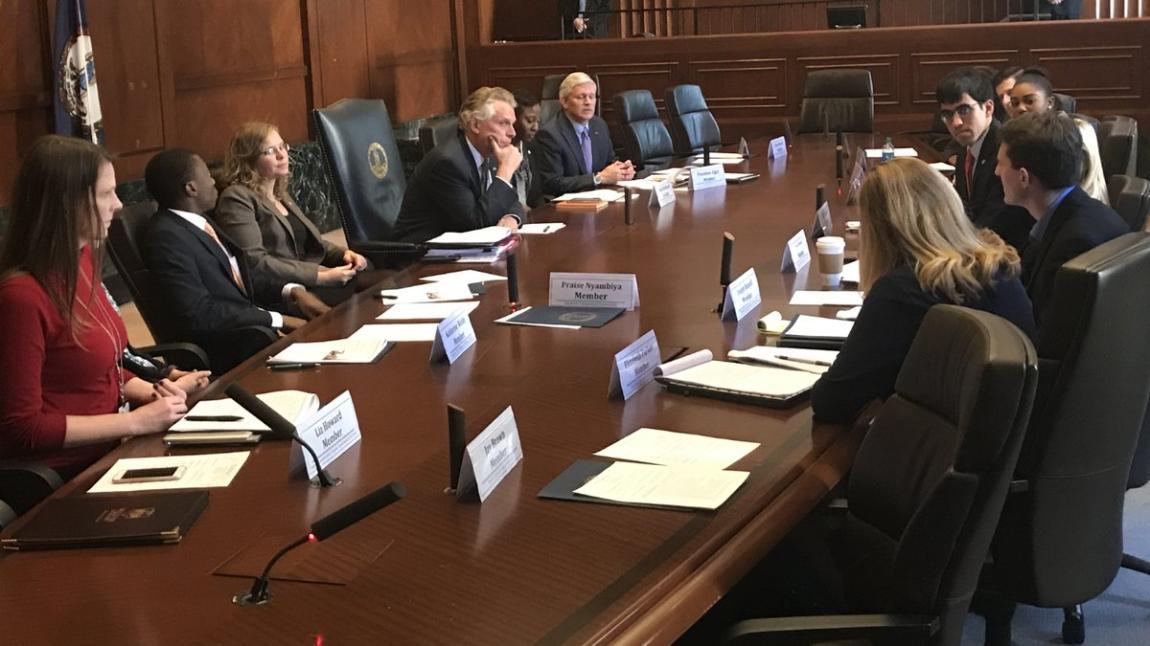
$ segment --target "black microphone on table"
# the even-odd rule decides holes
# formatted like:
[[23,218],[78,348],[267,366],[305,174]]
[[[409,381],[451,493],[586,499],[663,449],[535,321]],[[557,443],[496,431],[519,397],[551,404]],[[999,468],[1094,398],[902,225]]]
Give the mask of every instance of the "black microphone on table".
[[710,166],[710,144],[704,144],[703,149],[703,166]]
[[720,273],[720,281],[722,288],[722,298],[716,310],[721,314],[726,298],[728,286],[731,284],[731,268],[734,238],[732,234],[728,232],[724,232],[723,237],[723,242]]
[[623,187],[624,197],[624,220],[626,225],[630,226],[634,224],[634,220],[631,205],[631,189],[627,187]]
[[506,255],[507,285],[508,301],[512,310],[518,309],[519,299],[518,270],[517,263],[517,254],[513,252]]
[[783,124],[784,126],[784,137],[787,144],[788,148],[793,148],[793,135],[789,119],[785,119]]
[[299,444],[311,458],[318,472],[317,479],[319,486],[323,488],[337,486],[342,482],[339,478],[331,476],[321,465],[317,455],[312,447],[300,438],[294,425],[238,383],[232,383],[225,388],[225,393],[242,408],[253,415],[271,429],[271,438],[282,440],[293,440]]
[[466,419],[464,410],[452,404],[447,404],[450,477],[447,493],[453,493],[457,491],[459,478],[461,471],[466,444]]
[[238,594],[232,598],[234,604],[244,606],[265,604],[269,599],[269,578],[272,567],[289,551],[307,542],[322,541],[366,517],[404,497],[407,490],[401,482],[391,482],[320,519],[311,524],[309,533],[278,551],[268,563],[247,592]]

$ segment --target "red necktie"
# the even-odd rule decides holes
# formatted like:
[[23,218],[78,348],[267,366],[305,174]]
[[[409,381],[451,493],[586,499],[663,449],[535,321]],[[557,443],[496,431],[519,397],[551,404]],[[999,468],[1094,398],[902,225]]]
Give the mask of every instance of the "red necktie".
[[964,168],[964,172],[966,183],[968,198],[972,195],[973,191],[972,181],[974,162],[974,157],[972,149],[967,147]]

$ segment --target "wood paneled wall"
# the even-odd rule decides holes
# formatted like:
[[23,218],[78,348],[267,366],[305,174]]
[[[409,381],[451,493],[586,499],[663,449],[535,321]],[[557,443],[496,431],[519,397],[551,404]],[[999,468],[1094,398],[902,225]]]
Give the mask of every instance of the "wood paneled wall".
[[[454,110],[458,104],[459,81],[456,69],[456,10],[469,0],[138,0],[87,0],[107,146],[117,157],[117,174],[121,182],[139,177],[149,156],[164,147],[183,146],[200,152],[208,159],[220,159],[232,131],[243,121],[257,119],[277,123],[288,142],[308,139],[311,107],[327,105],[343,97],[383,97],[397,123]],[[20,157],[37,137],[51,130],[51,37],[55,0],[0,0],[0,21],[6,32],[0,40],[0,204],[6,204]]]

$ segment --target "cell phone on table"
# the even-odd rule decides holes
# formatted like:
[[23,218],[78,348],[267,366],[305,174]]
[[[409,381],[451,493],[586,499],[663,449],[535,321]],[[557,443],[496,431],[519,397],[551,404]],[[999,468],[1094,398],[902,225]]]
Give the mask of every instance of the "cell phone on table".
[[179,466],[128,469],[112,479],[112,483],[119,484],[171,481],[180,479],[184,474],[186,466]]

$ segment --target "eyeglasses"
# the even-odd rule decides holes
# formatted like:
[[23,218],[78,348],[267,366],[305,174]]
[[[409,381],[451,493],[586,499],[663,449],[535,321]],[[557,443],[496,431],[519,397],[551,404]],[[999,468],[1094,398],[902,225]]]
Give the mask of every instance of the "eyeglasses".
[[956,115],[963,120],[967,119],[978,107],[978,106],[966,103],[963,103],[953,110],[944,109],[939,111],[939,116],[944,123],[951,121],[954,116]]
[[260,151],[261,156],[272,157],[280,152],[287,153],[290,151],[290,146],[286,143],[282,143],[278,145],[269,147]]

